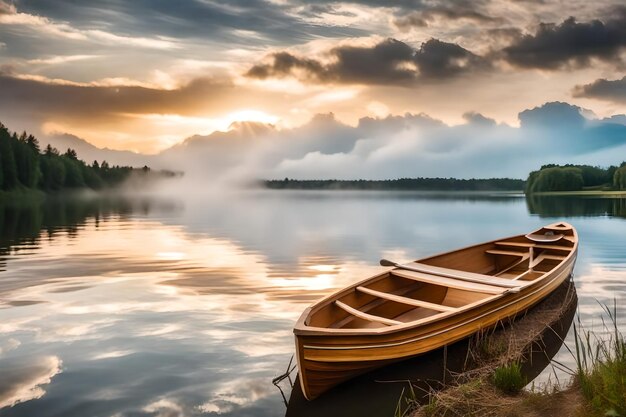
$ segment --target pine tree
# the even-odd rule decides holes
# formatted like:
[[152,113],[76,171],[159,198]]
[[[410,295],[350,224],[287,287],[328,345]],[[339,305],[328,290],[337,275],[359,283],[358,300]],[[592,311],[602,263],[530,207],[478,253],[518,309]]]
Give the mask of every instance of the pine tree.
[[8,130],[3,124],[0,129],[0,156],[3,175],[2,189],[7,190],[13,189],[18,185],[17,170],[13,150],[11,144],[12,139]]

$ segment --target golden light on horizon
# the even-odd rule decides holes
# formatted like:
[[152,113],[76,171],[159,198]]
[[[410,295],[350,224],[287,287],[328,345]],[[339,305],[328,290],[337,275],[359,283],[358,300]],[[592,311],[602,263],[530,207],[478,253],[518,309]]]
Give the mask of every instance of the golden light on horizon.
[[241,122],[255,122],[267,124],[276,124],[280,119],[278,116],[272,115],[262,111],[253,109],[243,109],[230,113],[220,120],[223,121],[222,125],[230,126],[232,123]]

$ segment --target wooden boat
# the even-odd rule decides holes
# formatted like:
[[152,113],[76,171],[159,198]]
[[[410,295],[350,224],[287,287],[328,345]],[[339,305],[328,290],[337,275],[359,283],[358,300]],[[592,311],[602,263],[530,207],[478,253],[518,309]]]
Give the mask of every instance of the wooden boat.
[[574,228],[566,223],[555,223],[530,233],[487,242],[402,265],[382,260],[381,264],[395,267],[339,291],[319,301],[304,311],[294,328],[300,382],[305,396],[309,401],[336,385],[378,367],[439,348],[464,338],[482,329],[489,328],[528,309],[546,297],[571,275],[577,255],[578,237]]

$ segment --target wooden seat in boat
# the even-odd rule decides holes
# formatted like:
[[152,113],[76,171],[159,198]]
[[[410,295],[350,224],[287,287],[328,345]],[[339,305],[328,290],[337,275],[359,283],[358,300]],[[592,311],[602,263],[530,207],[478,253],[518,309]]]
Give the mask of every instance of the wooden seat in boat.
[[387,293],[375,290],[362,286],[358,286],[356,290],[376,297],[392,301],[403,304],[411,305],[417,307],[421,307],[426,308],[437,311],[451,311],[456,310],[456,308],[424,301],[402,296]]
[[524,252],[513,251],[499,250],[486,250],[485,252],[488,254],[497,255],[516,256],[521,257],[525,257],[523,256],[527,254]]
[[[396,269],[392,271],[393,275],[421,282],[439,285],[447,287],[489,294],[501,294],[511,289],[487,284],[474,283],[451,278],[402,269]],[[510,280],[505,280],[510,283]]]
[[533,247],[539,249],[547,249],[559,251],[570,252],[573,248],[566,246],[554,245],[542,244],[527,242],[520,242],[504,241],[499,242],[495,242],[495,246],[513,247],[528,248]]
[[370,322],[376,322],[381,323],[387,325],[395,325],[402,324],[402,322],[374,315],[369,314],[356,309],[336,299],[335,305],[354,316]]
[[[417,262],[413,262],[406,265],[408,267],[417,272],[421,272],[432,275],[475,283],[498,287],[513,288],[517,286],[509,280],[495,277],[491,275],[484,275],[466,271],[435,266]],[[525,254],[521,253],[519,254],[522,256]],[[394,273],[398,271],[395,269]]]

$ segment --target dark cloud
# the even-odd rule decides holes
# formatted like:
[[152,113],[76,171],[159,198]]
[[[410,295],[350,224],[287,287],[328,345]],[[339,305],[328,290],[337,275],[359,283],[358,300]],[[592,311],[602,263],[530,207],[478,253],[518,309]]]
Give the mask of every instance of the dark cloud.
[[463,114],[463,118],[468,124],[482,126],[494,126],[497,124],[495,120],[487,117],[477,112],[467,112]]
[[560,127],[571,129],[577,129],[582,128],[586,120],[582,114],[580,107],[571,105],[563,102],[551,102],[535,108],[522,111],[518,117],[523,128],[532,128],[539,127],[543,128]]
[[355,13],[349,12],[351,11],[339,10],[336,5],[328,4],[306,4],[298,12],[298,16],[309,17],[319,17],[325,14],[340,16],[351,17],[356,17]]
[[132,86],[98,86],[67,84],[28,79],[22,79],[9,75],[0,73],[0,112],[9,113],[16,109],[22,109],[34,116],[47,116],[106,117],[126,113],[160,113],[192,114],[197,108],[204,107],[213,102],[218,106],[221,99],[234,87],[226,82],[222,83],[208,79],[198,79],[178,89],[170,90]]
[[262,42],[272,44],[283,44],[320,37],[347,36],[358,36],[363,34],[363,30],[316,24],[309,24],[292,12],[292,5],[262,0],[221,0],[213,1],[191,0],[178,2],[145,0],[121,1],[86,0],[78,2],[71,0],[21,0],[18,5],[19,11],[51,18],[58,21],[68,22],[74,27],[81,29],[97,29],[128,36],[165,36],[177,39],[185,38],[219,40],[240,44],[244,43],[257,44],[261,42],[258,38],[241,34],[238,30],[263,36]]
[[484,69],[489,65],[484,59],[463,48],[457,44],[444,42],[436,39],[431,39],[423,44],[415,56],[415,61],[419,68],[421,77],[435,78],[449,78],[474,69]]
[[273,60],[272,64],[255,65],[247,73],[248,77],[263,79],[273,76],[283,77],[288,75],[297,70],[303,71],[310,76],[322,79],[325,77],[325,68],[321,63],[313,59],[301,58],[295,56],[287,52],[280,52],[272,55]]
[[414,51],[409,45],[394,39],[388,39],[372,47],[344,46],[332,49],[331,54],[338,60],[327,68],[330,77],[346,83],[401,84],[413,80],[416,75],[416,70],[407,66],[413,62],[414,56]]
[[626,45],[626,8],[622,9],[615,9],[615,13],[604,21],[596,20],[582,23],[571,17],[558,25],[549,23],[541,23],[536,33],[523,36],[503,50],[505,59],[512,64],[520,67],[546,69],[557,69],[566,65],[584,66],[589,65],[592,58],[616,62],[620,60],[619,54]]
[[626,104],[626,76],[622,78],[614,80],[599,79],[589,84],[576,86],[573,93],[574,97],[581,97],[594,98],[609,101],[620,104]]
[[277,53],[270,56],[271,63],[254,65],[245,75],[255,78],[283,77],[292,75],[308,81],[366,84],[409,84],[418,80],[445,79],[480,68],[489,66],[485,60],[456,44],[448,43],[433,39],[423,43],[419,50],[415,50],[405,43],[394,39],[388,39],[373,46],[343,46],[331,49],[328,54],[334,59],[326,65],[315,59],[298,57],[286,52]]
[[494,23],[499,24],[504,22],[504,19],[487,15],[476,10],[475,6],[470,4],[465,6],[447,6],[441,5],[420,11],[414,11],[406,15],[400,16],[395,19],[394,23],[399,29],[406,30],[415,27],[428,27],[430,23],[437,18],[447,20],[466,20],[481,24],[487,24]]

